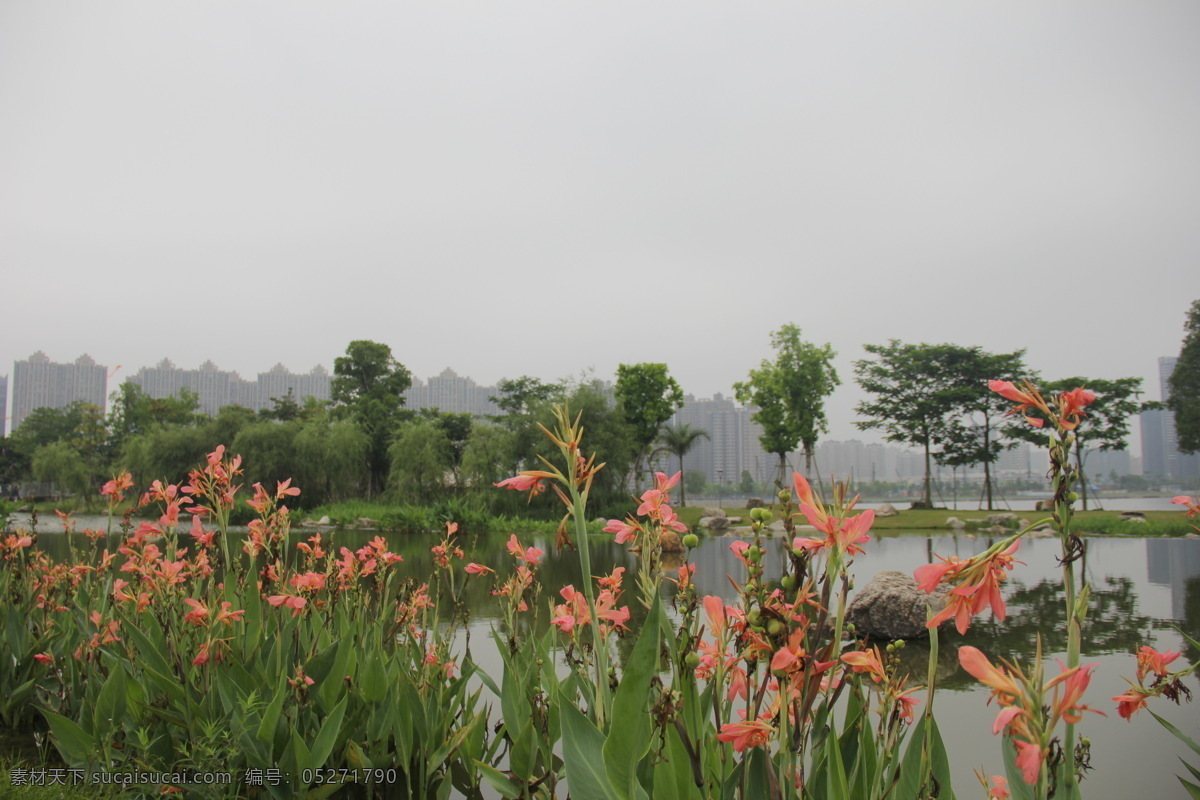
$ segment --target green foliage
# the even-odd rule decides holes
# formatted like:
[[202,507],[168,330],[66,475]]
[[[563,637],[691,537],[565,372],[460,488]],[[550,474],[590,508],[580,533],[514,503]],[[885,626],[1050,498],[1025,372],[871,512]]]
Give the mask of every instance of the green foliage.
[[622,364],[618,365],[615,395],[619,412],[628,429],[635,455],[634,468],[635,481],[640,473],[651,446],[658,436],[661,428],[683,404],[683,392],[677,382],[669,374],[665,363],[640,363],[630,365]]
[[39,447],[32,458],[32,470],[36,480],[55,483],[60,494],[66,492],[76,495],[90,508],[96,494],[96,477],[89,468],[82,454],[64,440]]
[[111,445],[114,451],[118,451],[130,437],[143,434],[158,426],[184,426],[196,424],[200,421],[198,393],[189,388],[182,388],[178,395],[165,398],[152,398],[138,385],[128,381],[123,383],[110,396],[108,422]]
[[906,344],[894,339],[886,345],[865,345],[864,349],[877,358],[857,360],[854,368],[858,383],[871,397],[856,406],[856,412],[867,419],[854,425],[863,430],[882,429],[886,440],[922,447],[925,455],[924,505],[932,505],[930,486],[932,448],[948,440],[956,428],[951,424],[956,411],[974,396],[969,385],[964,388],[963,367],[976,362],[977,350],[952,344]]
[[[518,459],[515,448],[516,432],[502,425],[478,423],[472,427],[464,444],[459,470],[461,484],[466,488],[489,488],[497,482],[511,476],[517,471]],[[488,492],[495,497],[497,493]]]
[[[1160,403],[1154,401],[1140,402],[1135,399],[1142,393],[1142,379],[1133,377],[1114,379],[1074,377],[1044,383],[1037,388],[1047,398],[1084,386],[1095,394],[1095,400],[1088,406],[1074,431],[1075,438],[1073,447],[1075,462],[1080,478],[1078,485],[1084,511],[1088,508],[1088,479],[1085,469],[1085,453],[1090,450],[1125,450],[1130,432],[1130,419],[1142,411],[1161,407]],[[1021,421],[1009,424],[1005,429],[1005,434],[1038,444],[1045,443],[1045,432]],[[1029,413],[1034,416],[1040,415],[1032,408]]]
[[1184,327],[1185,335],[1177,362],[1168,382],[1169,394],[1166,405],[1174,413],[1178,448],[1184,453],[1194,453],[1200,451],[1200,300],[1195,300],[1189,308]]
[[345,355],[335,359],[331,393],[335,415],[355,421],[367,436],[370,443],[369,455],[370,493],[382,490],[385,484],[390,461],[388,450],[396,426],[400,420],[404,401],[403,393],[411,386],[411,374],[403,365],[396,361],[387,345],[366,340],[356,340],[349,343]]
[[367,456],[370,442],[364,432],[352,421],[333,422],[323,413],[302,424],[293,441],[298,468],[296,475],[298,483],[306,489],[303,498],[314,504],[345,500],[365,493],[367,477]]
[[[569,388],[566,404],[572,417],[579,414],[590,450],[602,454],[605,466],[596,474],[590,498],[591,507],[598,513],[616,515],[624,509],[629,498],[625,480],[633,463],[634,451],[623,416],[611,403],[602,385],[597,381],[584,381]],[[530,468],[539,469],[544,467],[538,457],[552,458],[557,451],[539,429],[533,459],[525,459]],[[538,411],[535,421],[551,429],[555,422],[554,408],[550,405],[544,405]],[[526,507],[524,499],[511,494],[519,500],[522,508]]]
[[756,408],[752,417],[763,429],[761,440],[763,449],[780,457],[778,480],[781,486],[785,481],[786,455],[802,444],[806,455],[810,458],[819,436],[828,430],[824,401],[841,382],[832,363],[836,354],[829,344],[818,346],[801,339],[801,329],[789,323],[771,334],[771,344],[776,353],[774,361],[763,360],[758,368],[750,371],[748,380],[733,384],[737,399]]
[[302,426],[296,422],[284,422],[264,421],[247,425],[241,428],[230,444],[231,451],[241,454],[244,460],[245,480],[247,484],[259,483],[273,489],[277,483],[300,474],[301,463],[295,448],[294,442]]
[[391,466],[390,478],[392,491],[403,501],[428,502],[446,492],[453,467],[453,445],[443,428],[430,420],[419,418],[401,425],[390,448]]

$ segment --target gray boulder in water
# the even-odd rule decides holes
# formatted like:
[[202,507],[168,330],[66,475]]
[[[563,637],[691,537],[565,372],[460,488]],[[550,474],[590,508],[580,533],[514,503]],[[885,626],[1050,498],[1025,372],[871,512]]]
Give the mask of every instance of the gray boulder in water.
[[888,570],[877,573],[854,597],[847,611],[847,620],[854,624],[857,635],[880,639],[915,639],[928,636],[926,608],[930,603],[936,612],[944,605],[945,590],[930,596],[919,589],[913,577],[903,572]]

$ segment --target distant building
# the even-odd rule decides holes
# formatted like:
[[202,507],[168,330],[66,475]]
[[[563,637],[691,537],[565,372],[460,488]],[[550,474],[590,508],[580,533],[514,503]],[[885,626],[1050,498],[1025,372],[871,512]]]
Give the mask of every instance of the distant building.
[[210,359],[193,370],[181,369],[168,359],[164,359],[154,367],[140,369],[129,380],[150,396],[159,399],[178,395],[185,388],[195,392],[198,396],[200,412],[213,416],[223,407],[236,405],[255,410],[269,409],[273,406],[272,399],[283,399],[290,392],[297,403],[302,404],[308,396],[323,401],[329,400],[331,379],[327,369],[318,365],[306,374],[292,374],[281,364],[277,364],[268,372],[259,374],[253,383],[242,378],[237,372],[220,370]]
[[62,408],[77,400],[104,409],[106,404],[107,367],[98,364],[89,356],[84,354],[71,364],[52,363],[43,351],[37,351],[28,360],[15,362],[13,376],[12,430],[16,430],[29,414],[37,408]]
[[7,429],[6,427],[8,419],[7,411],[8,405],[7,401],[8,395],[8,375],[0,377],[0,438],[4,438],[7,434]]
[[[1174,413],[1164,409],[1141,412],[1143,474],[1151,476],[1156,475],[1172,481],[1191,482],[1200,476],[1200,454],[1183,454],[1178,449]],[[1162,357],[1158,359],[1160,398],[1166,400],[1170,394],[1168,382],[1177,362],[1177,357]]]
[[459,376],[448,366],[443,372],[424,381],[414,376],[411,387],[404,393],[406,407],[414,409],[435,409],[449,413],[467,413],[477,415],[495,415],[500,413],[499,407],[487,398],[498,393],[495,386],[479,386],[472,379]]
[[269,372],[259,374],[253,388],[252,396],[241,404],[256,410],[269,408],[273,406],[272,400],[285,398],[290,392],[296,403],[303,405],[306,399],[311,397],[319,401],[327,401],[331,399],[331,376],[324,367],[317,365],[310,372],[303,374],[292,374],[281,363],[277,363]]

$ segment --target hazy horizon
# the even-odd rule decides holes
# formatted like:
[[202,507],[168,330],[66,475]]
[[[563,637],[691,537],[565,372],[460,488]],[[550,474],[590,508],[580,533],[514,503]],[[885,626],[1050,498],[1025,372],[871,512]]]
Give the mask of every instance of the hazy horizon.
[[589,368],[609,380],[620,363],[665,362],[684,390],[698,397],[725,394],[770,352],[770,332],[793,322],[811,342],[832,344],[842,385],[829,401],[830,439],[858,438],[852,364],[867,343],[953,342],[1001,353],[1026,348],[1028,364],[1047,378],[1142,376],[1148,399],[1158,399],[1157,358],[1178,354],[1186,308],[1200,295],[1200,47],[1200,5],[1184,2],[931,5],[887,4],[748,6],[726,3],[561,5],[459,1],[428,6],[333,5],[256,0],[164,5],[124,0],[88,5],[51,1],[0,6],[0,263],[4,264],[6,331],[0,343],[0,375],[39,349],[59,363],[86,353],[124,375],[167,357],[185,369],[206,360],[249,377],[280,362],[295,373],[331,363],[355,338],[384,342],[413,374],[426,378],[448,367],[482,385],[525,374],[554,381]]

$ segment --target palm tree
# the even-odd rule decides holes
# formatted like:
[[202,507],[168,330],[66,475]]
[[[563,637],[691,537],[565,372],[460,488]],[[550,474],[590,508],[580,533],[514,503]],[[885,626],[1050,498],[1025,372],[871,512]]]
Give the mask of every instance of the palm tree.
[[[683,423],[673,427],[664,425],[661,429],[659,435],[659,441],[664,449],[678,457],[680,472],[683,472],[683,457],[692,450],[701,438],[710,439],[707,431]],[[681,506],[686,506],[686,500],[685,485],[681,474],[680,490]]]

